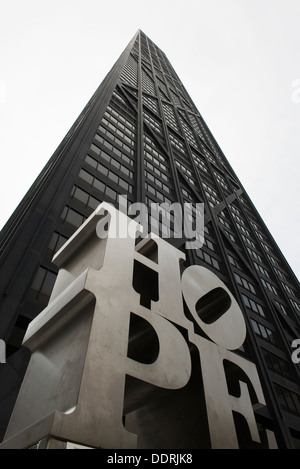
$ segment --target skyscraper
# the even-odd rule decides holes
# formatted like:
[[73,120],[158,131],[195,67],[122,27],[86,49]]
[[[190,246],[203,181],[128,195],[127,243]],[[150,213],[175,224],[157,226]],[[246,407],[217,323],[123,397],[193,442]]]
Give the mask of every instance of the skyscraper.
[[[97,90],[3,229],[0,237],[1,273],[1,306],[0,325],[1,337],[7,344],[7,363],[0,365],[1,391],[0,400],[2,437],[29,359],[29,352],[21,346],[26,327],[47,305],[57,274],[57,267],[52,261],[53,256],[82,224],[102,201],[117,204],[118,196],[126,195],[129,203],[141,202],[150,207],[151,203],[205,203],[205,229],[204,244],[201,249],[185,250],[185,238],[170,238],[169,242],[185,253],[188,265],[204,266],[213,272],[229,289],[237,300],[244,314],[247,328],[246,341],[237,353],[256,364],[267,404],[263,411],[256,409],[256,417],[261,427],[273,430],[279,447],[291,448],[300,446],[300,412],[299,367],[292,358],[294,340],[300,337],[299,313],[300,309],[299,283],[230,165],[166,56],[142,31],[138,31]],[[153,218],[150,226],[162,236],[169,234],[167,219]],[[236,425],[241,428],[245,425],[236,416]],[[193,439],[192,446],[198,447]]]

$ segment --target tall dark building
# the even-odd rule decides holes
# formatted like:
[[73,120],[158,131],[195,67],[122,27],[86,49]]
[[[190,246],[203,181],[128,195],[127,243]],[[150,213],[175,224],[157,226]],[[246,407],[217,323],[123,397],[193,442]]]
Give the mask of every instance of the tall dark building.
[[[263,411],[256,410],[256,416],[260,426],[274,431],[279,448],[300,448],[300,406],[299,365],[292,358],[294,340],[300,338],[300,306],[299,283],[287,262],[166,56],[142,31],[138,31],[101,84],[3,229],[0,237],[1,273],[0,280],[1,292],[0,337],[7,343],[7,363],[0,365],[0,432],[2,438],[31,354],[21,345],[27,326],[47,305],[57,274],[57,268],[52,262],[53,255],[83,223],[102,201],[116,204],[118,195],[127,195],[129,203],[142,202],[149,206],[153,203],[205,203],[205,241],[202,249],[185,250],[188,265],[198,264],[214,272],[229,289],[237,300],[244,314],[247,328],[246,341],[237,353],[255,363],[260,377],[267,405]],[[161,235],[165,234],[164,219],[159,219],[154,227]],[[169,243],[184,251],[184,239],[170,239]]]

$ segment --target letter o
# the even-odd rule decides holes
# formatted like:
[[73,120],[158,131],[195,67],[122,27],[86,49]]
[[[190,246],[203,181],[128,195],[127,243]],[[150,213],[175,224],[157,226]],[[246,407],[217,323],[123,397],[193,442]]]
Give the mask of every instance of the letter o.
[[[236,300],[223,282],[214,274],[209,270],[201,266],[189,266],[183,273],[182,278],[182,292],[187,305],[196,322],[207,336],[217,344],[229,350],[233,350],[239,348],[244,342],[246,335],[246,327],[243,314]],[[195,307],[202,300],[205,304],[207,320],[205,322]],[[219,315],[214,310],[214,315],[209,316],[209,309],[215,310],[219,308]],[[218,301],[217,295],[221,300]],[[222,298],[224,301],[222,306]]]

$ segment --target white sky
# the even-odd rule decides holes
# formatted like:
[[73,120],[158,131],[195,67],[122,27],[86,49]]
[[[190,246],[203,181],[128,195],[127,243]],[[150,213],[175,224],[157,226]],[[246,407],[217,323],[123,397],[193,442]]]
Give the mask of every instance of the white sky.
[[0,0],[0,144],[1,166],[0,194],[1,198],[0,223],[1,228],[27,191],[102,80],[136,32],[140,28],[165,52],[191,97],[241,181],[296,275],[300,278],[300,251],[299,244],[300,222],[299,200],[300,140],[300,0],[113,0]]

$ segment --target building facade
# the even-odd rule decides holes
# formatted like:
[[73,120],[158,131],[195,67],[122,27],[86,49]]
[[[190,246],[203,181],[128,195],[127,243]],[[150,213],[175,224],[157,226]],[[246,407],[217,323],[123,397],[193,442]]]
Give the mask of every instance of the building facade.
[[[293,346],[300,337],[300,304],[299,283],[240,182],[166,56],[140,29],[124,51],[95,93],[3,229],[0,237],[1,273],[1,292],[0,337],[6,343],[7,361],[0,365],[1,392],[0,399],[2,439],[30,357],[28,350],[20,345],[28,325],[47,305],[56,279],[58,270],[52,259],[54,255],[103,201],[117,206],[119,196],[126,196],[128,203],[142,202],[149,208],[152,204],[204,204],[204,245],[198,249],[185,249],[185,238],[171,238],[175,219],[168,213],[151,217],[152,230],[169,241],[175,247],[185,253],[187,265],[204,266],[216,275],[233,294],[243,312],[247,328],[246,340],[236,353],[256,364],[267,406],[254,412],[260,428],[273,431],[279,448],[300,448],[300,406],[299,367]],[[235,423],[241,434],[240,447],[251,447],[242,421],[236,416]],[[197,439],[193,439],[191,446],[197,448]],[[171,448],[177,437],[168,442]]]

